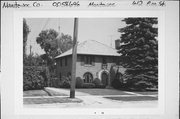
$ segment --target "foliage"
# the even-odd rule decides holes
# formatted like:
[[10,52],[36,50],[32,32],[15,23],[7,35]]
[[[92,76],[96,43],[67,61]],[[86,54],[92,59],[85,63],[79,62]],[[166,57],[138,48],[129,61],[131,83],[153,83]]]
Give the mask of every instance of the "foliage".
[[70,82],[69,78],[65,77],[62,77],[62,79],[60,85],[61,88],[70,88]]
[[99,78],[95,78],[92,83],[94,83],[96,85],[100,85],[101,83],[100,79]]
[[38,55],[33,56],[35,55],[33,53],[29,55],[26,55],[23,60],[24,64],[24,66],[42,66],[44,63],[43,59]]
[[112,82],[112,87],[116,88],[114,89],[119,89],[123,87],[124,85],[122,79],[122,74],[120,73],[116,73],[116,74],[113,81]]
[[36,67],[28,66],[24,66],[23,69],[23,90],[32,90],[39,89],[43,89],[45,85],[45,83],[47,80],[46,78],[45,80],[42,74],[42,73],[44,70],[45,69]]
[[[148,87],[149,86],[153,87],[158,85],[158,42],[157,37],[158,33],[157,24],[158,23],[157,18],[126,18],[123,20],[127,25],[127,26],[118,30],[122,33],[121,38],[121,45],[119,48],[119,53],[121,53],[121,60],[122,64],[126,69],[127,67],[126,75],[128,80],[127,83],[131,83],[133,87],[134,86],[140,81],[142,82],[143,81],[146,86],[142,86],[142,88]],[[141,84],[143,83],[138,83]]]
[[[68,50],[72,47],[73,42],[72,41],[72,37],[68,35],[64,35],[63,32],[60,37],[57,36],[59,36],[58,32],[52,29],[48,29],[50,30],[44,30],[40,32],[38,37],[36,38],[36,42],[40,45],[43,50],[44,48],[44,50],[46,54],[42,56],[43,60],[45,60],[48,66],[52,66],[56,63],[55,62],[54,58],[58,55]],[[52,67],[51,69],[53,69]]]
[[95,85],[95,88],[106,88],[106,85],[105,85],[101,83],[99,85]]
[[99,78],[95,78],[92,83],[95,84],[95,88],[105,88],[106,86],[102,84]]
[[26,22],[26,19],[23,19],[23,57],[27,56],[26,55],[26,50],[27,38],[30,31],[29,27]]
[[95,84],[91,83],[83,83],[82,88],[95,88]]
[[83,81],[81,77],[76,77],[76,88],[82,88],[84,82]]

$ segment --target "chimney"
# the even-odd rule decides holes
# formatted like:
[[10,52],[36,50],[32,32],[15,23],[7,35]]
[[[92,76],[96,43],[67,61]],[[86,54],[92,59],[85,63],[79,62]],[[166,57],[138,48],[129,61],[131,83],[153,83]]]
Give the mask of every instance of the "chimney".
[[115,40],[115,49],[119,49],[120,45],[120,39],[116,39],[118,40]]

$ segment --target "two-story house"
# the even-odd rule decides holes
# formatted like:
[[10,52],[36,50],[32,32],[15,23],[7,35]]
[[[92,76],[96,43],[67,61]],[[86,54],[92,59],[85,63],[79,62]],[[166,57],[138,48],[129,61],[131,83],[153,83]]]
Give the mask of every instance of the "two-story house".
[[[121,54],[117,53],[117,50],[113,48],[99,42],[92,40],[88,40],[90,41],[85,41],[77,45],[77,53],[76,72],[76,77],[81,77],[84,81],[86,83],[91,83],[95,78],[99,78],[104,85],[111,85],[110,76],[110,69],[113,64],[116,64],[120,55]],[[60,80],[63,76],[67,77],[71,76],[72,58],[72,49],[69,50],[56,57],[57,69],[57,74],[59,77]]]

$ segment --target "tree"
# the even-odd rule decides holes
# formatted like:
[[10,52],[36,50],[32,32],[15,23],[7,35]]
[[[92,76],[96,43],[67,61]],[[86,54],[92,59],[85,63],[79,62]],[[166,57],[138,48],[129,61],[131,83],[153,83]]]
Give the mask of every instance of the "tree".
[[36,42],[40,45],[43,50],[44,48],[44,50],[46,54],[42,55],[42,58],[46,61],[48,66],[49,66],[50,69],[54,69],[54,67],[53,67],[55,62],[54,58],[58,55],[68,50],[73,47],[72,46],[73,42],[72,41],[72,37],[69,35],[65,35],[62,33],[60,37],[57,36],[59,36],[58,32],[53,29],[47,29],[49,30],[44,30],[40,32],[38,37],[36,38]]
[[118,30],[122,33],[120,42],[121,44],[119,48],[119,53],[121,53],[121,59],[122,65],[126,68],[127,68],[126,74],[127,82],[132,85],[135,86],[143,88],[157,86],[158,82],[158,42],[157,37],[158,33],[157,32],[158,30],[157,25],[158,21],[157,18],[126,18],[123,20],[127,25],[127,26]]
[[44,63],[42,58],[40,58],[42,57],[37,54],[35,56],[34,53],[30,53],[32,54],[26,55],[26,57],[24,57],[24,66],[42,66]]
[[23,19],[23,55],[25,58],[26,54],[26,50],[27,38],[30,31],[29,27],[26,22],[26,19]]

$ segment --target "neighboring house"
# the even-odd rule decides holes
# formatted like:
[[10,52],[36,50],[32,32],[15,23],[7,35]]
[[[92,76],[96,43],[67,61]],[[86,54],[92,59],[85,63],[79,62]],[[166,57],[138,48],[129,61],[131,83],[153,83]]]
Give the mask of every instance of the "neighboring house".
[[[76,77],[81,77],[84,81],[86,83],[91,83],[95,78],[99,78],[104,85],[109,86],[111,85],[110,75],[110,70],[112,66],[112,65],[116,65],[117,62],[120,55],[121,54],[117,53],[117,50],[101,43],[93,40],[89,40],[82,43],[78,44],[77,49],[77,53],[76,72]],[[60,80],[61,80],[63,76],[67,77],[71,76],[72,58],[72,49],[69,50],[56,57],[57,69],[57,75],[58,75]]]

